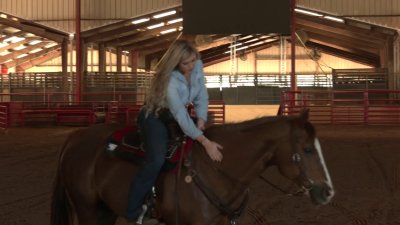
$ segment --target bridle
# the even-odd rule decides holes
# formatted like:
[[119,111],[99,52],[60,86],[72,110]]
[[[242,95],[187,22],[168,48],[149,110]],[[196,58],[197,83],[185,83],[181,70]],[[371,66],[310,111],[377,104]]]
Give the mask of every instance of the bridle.
[[[229,204],[221,200],[204,182],[199,176],[199,172],[197,171],[192,163],[193,162],[191,152],[190,152],[186,159],[185,163],[183,163],[183,156],[180,158],[177,180],[179,180],[181,175],[181,170],[182,166],[185,166],[187,170],[187,173],[185,177],[185,182],[189,183],[193,181],[206,198],[221,212],[228,217],[231,225],[237,225],[239,218],[246,206],[248,202],[249,196],[249,189],[247,188],[243,191],[242,198],[241,202],[238,208],[234,209],[230,208],[229,205],[235,202],[240,196],[235,197]],[[292,196],[298,196],[303,195],[307,193],[312,189],[312,185],[306,186],[306,182],[302,182],[302,184],[299,190],[293,193],[288,192],[276,185],[271,182],[264,177],[260,175],[261,179],[276,189],[287,195]],[[298,164],[300,171],[298,178],[302,179],[307,177],[304,170],[304,168],[300,165],[301,161],[301,155],[297,152],[292,153],[292,162]],[[212,168],[213,168],[220,174],[227,178],[231,182],[236,184],[235,180],[226,174],[214,165],[209,163]],[[208,162],[202,154],[199,155],[203,158],[203,161]],[[309,184],[313,182],[307,179]],[[295,149],[295,146],[292,146],[292,149]],[[177,222],[179,216],[177,214]]]
[[[192,168],[190,168],[189,171],[192,175],[191,175],[194,182],[206,198],[217,208],[224,214],[228,217],[231,225],[235,225],[239,223],[237,221],[245,208],[248,202],[249,196],[249,189],[244,190],[244,196],[238,208],[232,210],[229,206],[229,202],[228,204],[224,202],[208,187],[207,186],[197,174],[198,172]],[[236,199],[238,198],[234,198],[234,200]]]
[[[200,177],[198,172],[193,164],[192,156],[190,152],[183,165],[187,168],[187,173],[185,177],[185,182],[189,183],[193,181],[194,183],[211,204],[215,206],[220,212],[228,217],[231,225],[238,225],[238,220],[240,216],[243,212],[248,202],[249,196],[249,189],[247,188],[240,194],[232,199],[229,203],[225,202],[216,195],[205,183]],[[214,165],[210,163],[210,166],[216,170],[219,174],[227,178],[231,183],[237,183],[235,180],[226,174]],[[236,200],[240,197],[239,195],[243,196],[241,201],[239,207],[233,209],[229,206],[237,201]],[[200,154],[204,161],[208,162],[203,155]]]
[[[302,184],[298,190],[294,192],[290,192],[284,189],[273,183],[266,178],[261,175],[259,177],[265,182],[277,190],[288,196],[300,196],[306,194],[312,189],[312,185],[313,181],[307,178],[303,165],[302,167],[301,164],[302,158],[299,152],[293,152],[292,155],[292,163],[298,164],[297,165],[300,171],[300,173],[296,179],[302,179],[302,180],[306,179],[308,181],[306,182],[302,181]],[[295,149],[295,146],[293,146],[295,142],[292,142],[292,149]],[[304,149],[302,150],[307,151],[305,147]],[[307,186],[306,183],[310,183]]]

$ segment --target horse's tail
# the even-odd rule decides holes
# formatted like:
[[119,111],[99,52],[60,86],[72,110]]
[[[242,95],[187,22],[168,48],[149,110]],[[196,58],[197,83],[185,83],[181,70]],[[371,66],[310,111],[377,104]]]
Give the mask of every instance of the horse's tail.
[[62,155],[65,150],[68,140],[67,140],[61,150],[59,159],[58,163],[59,163],[56,176],[54,181],[51,205],[51,212],[50,225],[70,225],[70,222],[72,222],[72,218],[71,205],[68,198],[65,187],[64,183],[61,176],[61,163]]

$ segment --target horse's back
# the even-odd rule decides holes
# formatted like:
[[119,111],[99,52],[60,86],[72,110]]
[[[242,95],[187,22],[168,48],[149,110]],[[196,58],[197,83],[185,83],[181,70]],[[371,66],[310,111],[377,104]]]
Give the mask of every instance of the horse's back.
[[62,150],[61,156],[60,160],[65,164],[70,160],[77,161],[78,164],[82,164],[84,163],[79,163],[87,160],[92,161],[97,152],[101,146],[105,144],[105,139],[113,133],[120,125],[98,124],[84,129],[78,130],[71,134],[66,141]]
[[[87,199],[80,199],[83,201],[95,203],[97,197],[96,190],[93,188],[96,160],[104,147],[106,139],[112,134],[112,132],[122,126],[119,125],[98,124],[85,129],[79,130],[71,134],[67,140],[61,153],[60,160],[60,171],[64,184],[68,190],[75,190],[69,192],[72,196],[69,197],[73,199],[79,199],[82,195]],[[76,196],[72,195],[76,194]]]
[[106,150],[106,146],[107,142],[114,132],[124,127],[123,125],[113,125],[101,124],[77,131],[70,136],[66,143],[61,156],[61,168],[66,186],[72,196],[70,196],[72,201],[82,205],[91,205],[98,208],[100,202],[106,203],[108,208],[120,216],[125,216],[126,212],[128,190],[133,176],[139,167],[133,163],[115,156]]

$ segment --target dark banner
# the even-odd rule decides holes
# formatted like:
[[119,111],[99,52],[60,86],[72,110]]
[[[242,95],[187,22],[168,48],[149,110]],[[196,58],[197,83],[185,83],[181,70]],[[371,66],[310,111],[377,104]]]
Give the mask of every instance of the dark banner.
[[277,33],[286,35],[290,34],[290,0],[182,0],[183,10],[183,32],[187,34],[258,34]]

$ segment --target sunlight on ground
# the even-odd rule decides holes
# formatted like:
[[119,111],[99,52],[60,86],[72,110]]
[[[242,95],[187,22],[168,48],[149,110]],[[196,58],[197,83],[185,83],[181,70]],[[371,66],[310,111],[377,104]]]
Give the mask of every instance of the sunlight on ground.
[[279,107],[279,105],[226,105],[225,108],[225,122],[229,123],[230,122],[236,122],[253,119],[258,117],[267,116],[272,116],[276,115]]

